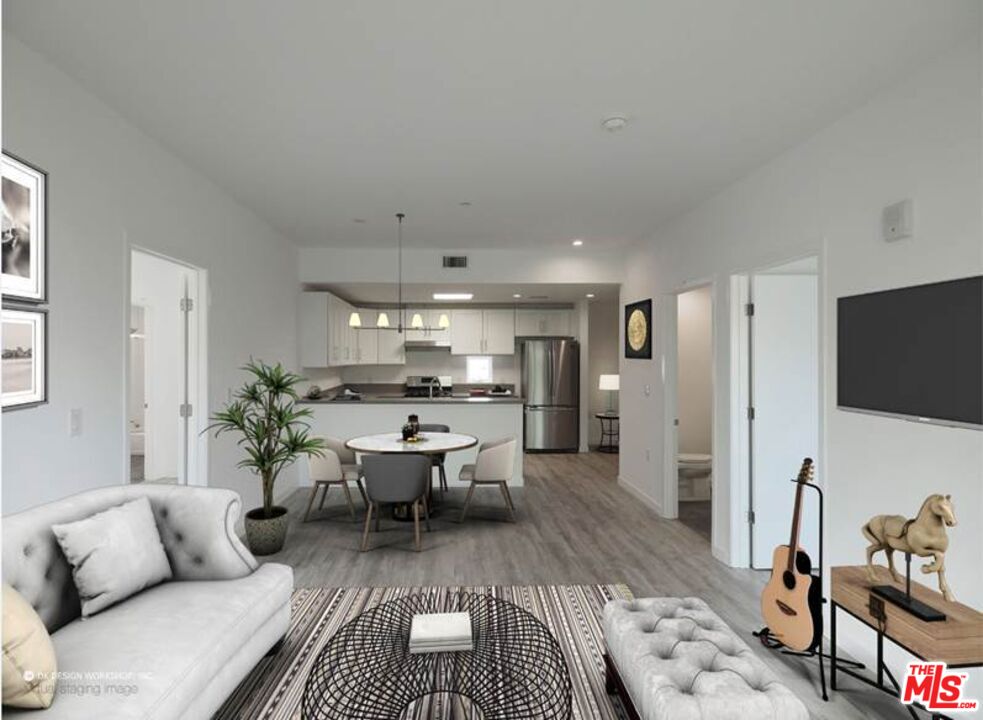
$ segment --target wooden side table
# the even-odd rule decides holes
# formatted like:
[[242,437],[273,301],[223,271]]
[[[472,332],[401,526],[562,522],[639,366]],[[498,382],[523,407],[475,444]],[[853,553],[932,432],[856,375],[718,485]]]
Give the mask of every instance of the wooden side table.
[[603,412],[594,414],[600,420],[601,428],[601,442],[597,449],[601,452],[612,453],[619,453],[620,435],[620,419],[618,413],[611,413]]
[[[983,667],[983,614],[961,603],[946,601],[940,593],[916,582],[912,582],[912,596],[946,614],[946,621],[926,623],[898,606],[872,593],[865,566],[843,566],[831,568],[831,595],[830,635],[831,645],[831,689],[837,690],[837,673],[841,672],[896,697],[899,692],[898,682],[883,661],[883,642],[885,638],[922,660],[946,662],[949,668]],[[844,611],[877,632],[876,682],[847,668],[837,666],[837,611]],[[878,584],[893,584],[903,590],[903,586],[892,582],[887,568],[877,566]],[[912,717],[919,720],[912,706],[906,706]],[[885,674],[893,687],[884,684]],[[947,717],[934,712],[932,718]]]

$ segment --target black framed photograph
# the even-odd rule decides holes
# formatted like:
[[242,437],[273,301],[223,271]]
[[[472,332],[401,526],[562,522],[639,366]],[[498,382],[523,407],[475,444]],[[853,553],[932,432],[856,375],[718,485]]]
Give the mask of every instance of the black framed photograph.
[[35,406],[47,402],[47,310],[38,308],[3,306],[2,311],[2,342],[2,393],[2,407],[4,411]]
[[630,359],[652,359],[652,299],[643,300],[625,306],[625,330],[624,334],[625,350],[625,358]]
[[0,176],[0,194],[2,201],[2,272],[0,283],[3,297],[20,302],[41,303],[46,300],[46,287],[47,173],[8,153],[3,151]]

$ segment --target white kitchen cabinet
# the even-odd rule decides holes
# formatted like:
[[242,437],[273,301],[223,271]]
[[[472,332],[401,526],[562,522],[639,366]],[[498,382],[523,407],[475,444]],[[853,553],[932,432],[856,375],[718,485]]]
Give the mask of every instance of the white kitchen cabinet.
[[[377,341],[377,364],[384,365],[404,365],[406,361],[404,345],[405,333],[401,334],[393,330],[383,330],[381,329],[376,331],[378,336]],[[394,313],[390,312],[390,322],[395,328],[394,317]]]
[[495,355],[513,355],[515,351],[515,319],[513,310],[483,310],[484,353]]
[[516,321],[515,335],[521,337],[564,337],[573,335],[572,328],[572,311],[563,309],[518,309],[516,313]]
[[513,310],[452,310],[450,334],[452,354],[465,355],[495,354],[510,355],[515,352],[515,335],[514,314]]
[[404,336],[395,331],[394,319],[392,311],[387,311],[393,329],[378,329],[378,319],[379,311],[365,308],[359,310],[362,325],[362,329],[355,332],[357,342],[355,352],[355,359],[354,364],[364,365],[405,364],[405,357],[403,344]]
[[[416,308],[406,308],[404,312],[404,326],[407,341],[447,342],[449,338],[449,329],[440,328],[440,319],[443,314],[450,320],[451,310]],[[411,327],[414,315],[419,315],[423,325],[423,329],[415,329]]]
[[333,295],[327,293],[328,305],[328,337],[329,345],[328,366],[340,366],[350,364],[351,360],[350,344],[351,340],[348,324],[349,315],[347,303]]
[[461,355],[476,354],[482,354],[484,343],[483,310],[451,310],[451,324],[450,331],[451,353]]
[[305,292],[300,294],[298,307],[300,336],[299,341],[299,358],[301,367],[318,368],[329,365],[329,340],[328,293]]

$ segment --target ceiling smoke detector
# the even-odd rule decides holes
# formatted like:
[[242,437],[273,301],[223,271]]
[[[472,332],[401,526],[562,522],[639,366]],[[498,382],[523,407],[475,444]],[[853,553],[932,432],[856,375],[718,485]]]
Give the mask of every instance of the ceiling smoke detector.
[[622,130],[628,125],[628,119],[623,115],[613,115],[603,119],[601,125],[604,130],[614,133]]

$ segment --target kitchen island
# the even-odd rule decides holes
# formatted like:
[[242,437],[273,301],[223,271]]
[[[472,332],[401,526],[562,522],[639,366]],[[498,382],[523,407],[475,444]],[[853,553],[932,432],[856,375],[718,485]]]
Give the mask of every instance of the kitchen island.
[[[311,423],[313,433],[322,436],[331,436],[347,440],[356,436],[388,432],[398,432],[410,414],[417,414],[421,423],[432,423],[448,425],[452,432],[474,435],[480,443],[507,436],[514,436],[518,442],[513,475],[510,486],[517,487],[523,485],[523,399],[515,396],[411,398],[395,395],[381,395],[363,394],[360,400],[304,399],[299,402],[313,411]],[[465,463],[474,463],[478,447],[463,451],[448,453],[445,464],[449,487],[467,487],[457,479],[461,468]],[[300,468],[301,485],[310,486],[307,465],[305,461]]]

